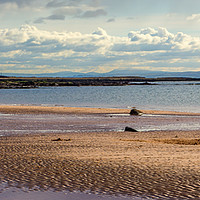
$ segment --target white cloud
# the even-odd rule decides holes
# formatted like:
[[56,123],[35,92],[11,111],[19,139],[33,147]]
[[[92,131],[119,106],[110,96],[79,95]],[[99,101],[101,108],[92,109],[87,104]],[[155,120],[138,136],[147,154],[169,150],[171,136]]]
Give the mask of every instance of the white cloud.
[[[167,68],[173,70],[175,68],[179,68],[191,70],[199,65],[200,41],[200,37],[195,37],[179,32],[175,34],[171,33],[165,28],[160,28],[156,29],[150,28],[142,29],[138,31],[130,31],[127,37],[119,37],[108,35],[104,29],[100,28],[90,34],[84,34],[77,32],[54,32],[39,30],[34,26],[24,25],[17,29],[0,29],[0,65],[3,66],[6,72],[5,65],[12,65],[12,69],[21,69],[20,66],[28,66],[37,73],[45,72],[41,70],[54,69],[55,71],[66,70],[76,70],[87,71],[91,69],[97,69],[111,70],[115,68],[131,67],[144,68],[159,69],[159,70]],[[43,68],[40,66],[46,66]]]
[[14,50],[12,51],[2,52],[1,54],[1,58],[5,57],[6,58],[15,58],[17,56],[30,55],[31,53],[32,52],[28,52],[21,50]]
[[186,20],[189,21],[195,21],[200,22],[200,14],[192,14],[192,15],[187,17]]
[[193,37],[189,35],[179,32],[177,34],[173,34],[167,31],[167,29],[161,27],[156,30],[156,29],[149,28],[143,29],[139,31],[131,31],[128,35],[132,42],[134,42],[136,47],[143,48],[140,50],[151,50],[149,51],[156,50],[170,50],[174,49],[185,50],[191,50],[198,49],[200,46],[200,38],[196,37]]
[[98,26],[98,30],[93,32],[94,35],[98,35],[107,36],[107,34],[105,30],[99,27]]

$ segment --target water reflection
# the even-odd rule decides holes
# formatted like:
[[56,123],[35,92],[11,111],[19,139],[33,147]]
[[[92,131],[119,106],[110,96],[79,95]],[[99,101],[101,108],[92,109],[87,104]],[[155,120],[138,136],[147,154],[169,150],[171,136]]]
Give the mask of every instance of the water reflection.
[[85,132],[120,131],[124,131],[125,127],[128,126],[133,128],[139,131],[145,131],[168,130],[200,130],[200,116],[189,116],[167,115],[153,115],[131,116],[128,114],[114,114],[82,115],[73,115],[75,114],[67,115],[52,114],[46,115],[16,115],[6,115],[2,114],[0,117],[1,122],[0,129],[0,136],[6,135],[25,134],[50,133],[58,133],[81,132]]

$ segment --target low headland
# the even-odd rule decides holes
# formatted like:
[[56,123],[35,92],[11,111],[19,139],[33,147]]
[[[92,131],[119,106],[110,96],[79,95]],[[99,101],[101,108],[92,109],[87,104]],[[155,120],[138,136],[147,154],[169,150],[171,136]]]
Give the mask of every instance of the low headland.
[[[46,134],[32,134],[5,136],[0,136],[0,177],[1,183],[6,183],[8,187],[15,186],[21,188],[27,188],[31,191],[39,190],[44,191],[52,190],[59,191],[71,191],[90,192],[96,194],[122,195],[126,196],[159,199],[200,199],[200,130],[190,131],[178,130],[164,131],[126,132],[73,132]],[[127,109],[80,108],[25,106],[16,106],[0,105],[0,113],[15,114],[35,114],[56,114],[71,115],[71,114],[79,116],[83,114],[92,115],[90,116],[106,113],[127,114],[131,111]],[[142,111],[143,113],[154,114],[178,115],[185,116],[189,118],[195,113],[188,113],[157,111]],[[5,191],[1,190],[0,196]]]

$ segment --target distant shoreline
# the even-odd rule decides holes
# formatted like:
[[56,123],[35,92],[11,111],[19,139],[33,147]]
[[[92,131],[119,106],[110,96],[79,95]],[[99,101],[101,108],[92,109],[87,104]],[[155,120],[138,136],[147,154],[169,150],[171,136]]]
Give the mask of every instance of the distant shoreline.
[[125,76],[123,77],[98,77],[76,78],[64,78],[42,77],[43,78],[35,77],[0,77],[0,89],[28,89],[42,87],[53,87],[60,86],[58,87],[67,86],[115,86],[136,85],[153,85],[157,84],[154,82],[169,81],[175,81],[173,82],[182,81],[199,81],[198,85],[199,83],[200,85],[200,78],[196,78],[174,77],[169,77],[153,78],[149,78],[134,76]]

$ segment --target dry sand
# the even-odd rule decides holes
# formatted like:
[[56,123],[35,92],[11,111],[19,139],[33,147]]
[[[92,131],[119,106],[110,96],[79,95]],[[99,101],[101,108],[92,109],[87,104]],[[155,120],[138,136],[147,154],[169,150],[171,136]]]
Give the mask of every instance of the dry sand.
[[[134,196],[150,197],[154,199],[200,199],[200,130],[195,131],[165,131],[143,132],[103,132],[81,133],[49,134],[26,135],[16,136],[5,136],[0,138],[0,180],[19,187],[27,187],[30,189],[49,190],[47,189],[77,191],[90,191],[95,193],[120,194]],[[15,113],[21,113],[24,108],[29,109],[37,114],[41,112],[48,112],[45,109],[58,112],[61,108],[55,108],[43,107],[40,112],[40,107],[15,107],[1,106],[0,112]],[[72,108],[65,108],[69,112],[73,112],[92,113],[103,112],[101,113],[111,112],[109,109],[94,109]],[[112,108],[112,113],[127,112],[127,110],[113,110]],[[58,139],[60,137],[60,141],[52,141]]]

